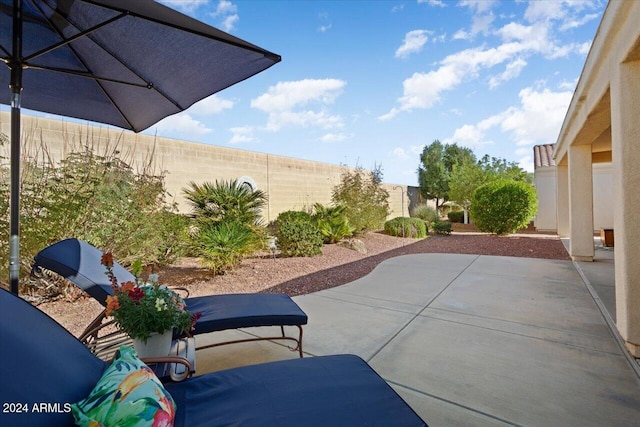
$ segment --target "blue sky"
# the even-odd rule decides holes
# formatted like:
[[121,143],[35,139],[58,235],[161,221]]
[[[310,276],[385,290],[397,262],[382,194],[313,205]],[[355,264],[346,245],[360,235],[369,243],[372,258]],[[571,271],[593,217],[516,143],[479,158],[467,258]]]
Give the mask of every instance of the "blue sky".
[[478,157],[487,154],[519,163],[526,170],[533,171],[532,147],[537,144],[554,143],[606,4],[606,0],[482,1],[411,0],[388,1],[162,0],[162,3],[282,56],[282,62],[259,74],[198,103],[186,111],[163,120],[144,133],[224,146],[369,169],[381,163],[386,183],[417,185],[417,169],[422,148],[436,139],[472,148]]

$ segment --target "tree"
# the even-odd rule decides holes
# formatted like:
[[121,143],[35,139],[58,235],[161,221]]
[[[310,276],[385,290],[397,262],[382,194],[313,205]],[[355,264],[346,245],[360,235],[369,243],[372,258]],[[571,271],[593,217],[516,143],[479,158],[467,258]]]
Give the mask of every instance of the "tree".
[[475,157],[471,149],[464,147],[460,147],[456,144],[448,144],[444,145],[438,140],[434,140],[434,142],[424,148],[420,158],[421,163],[418,169],[418,176],[421,193],[424,198],[436,200],[436,208],[439,208],[442,204],[450,199],[449,193],[450,189],[450,178],[455,166],[467,161],[476,162]]
[[[462,206],[466,213],[470,208],[473,195],[477,187],[484,184],[490,180],[489,176],[479,163],[470,161],[466,161],[455,167],[451,175],[450,190],[449,194],[451,199],[461,206]],[[465,217],[465,223],[467,222]]]
[[455,166],[450,177],[450,189],[449,193],[450,199],[458,203],[465,211],[469,210],[474,193],[477,188],[484,184],[498,180],[504,180],[531,183],[530,176],[527,172],[522,169],[514,162],[507,162],[505,159],[492,157],[486,154],[483,158],[476,162],[469,161],[467,160]]

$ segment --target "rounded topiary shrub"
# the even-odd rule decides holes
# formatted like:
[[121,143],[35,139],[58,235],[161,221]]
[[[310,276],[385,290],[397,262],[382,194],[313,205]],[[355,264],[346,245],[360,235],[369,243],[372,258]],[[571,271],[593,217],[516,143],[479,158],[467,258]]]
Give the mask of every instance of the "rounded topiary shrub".
[[512,233],[527,226],[537,210],[537,195],[533,185],[520,181],[499,180],[478,187],[474,193],[471,206],[471,214],[478,229],[485,232],[500,234]]
[[418,218],[397,217],[384,223],[384,232],[393,236],[417,238],[422,238],[427,237],[427,226],[425,222]]
[[295,256],[314,256],[322,253],[323,237],[318,227],[310,215],[305,212],[291,211],[280,213],[276,221],[277,225],[276,235],[280,251],[282,256],[290,257]]

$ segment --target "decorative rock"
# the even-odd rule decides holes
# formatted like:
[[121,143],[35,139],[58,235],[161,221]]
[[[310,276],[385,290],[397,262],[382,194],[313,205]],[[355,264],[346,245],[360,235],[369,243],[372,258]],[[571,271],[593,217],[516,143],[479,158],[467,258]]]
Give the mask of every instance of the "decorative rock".
[[351,239],[347,240],[344,240],[337,243],[338,245],[349,249],[354,250],[362,254],[366,254],[367,250],[365,244],[361,240],[357,239]]

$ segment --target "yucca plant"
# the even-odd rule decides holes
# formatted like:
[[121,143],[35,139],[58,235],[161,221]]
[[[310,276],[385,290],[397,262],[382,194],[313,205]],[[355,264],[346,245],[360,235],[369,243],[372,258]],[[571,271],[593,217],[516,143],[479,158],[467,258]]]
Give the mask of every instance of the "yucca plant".
[[354,231],[354,228],[350,226],[349,221],[346,215],[346,207],[341,205],[331,206],[325,206],[317,202],[314,206],[315,213],[313,217],[319,229],[322,234],[324,243],[332,244],[352,235]]

